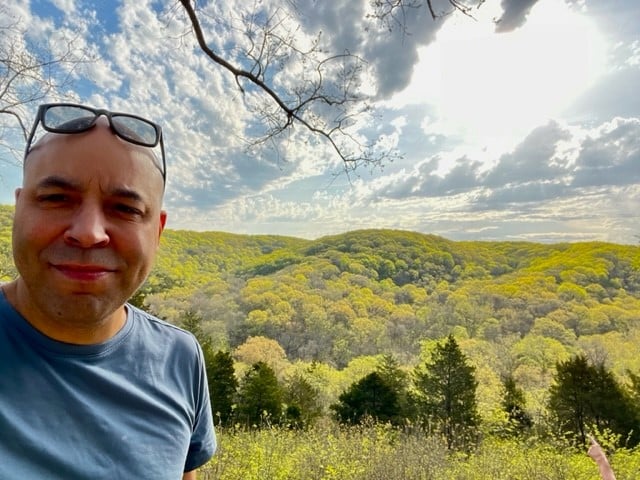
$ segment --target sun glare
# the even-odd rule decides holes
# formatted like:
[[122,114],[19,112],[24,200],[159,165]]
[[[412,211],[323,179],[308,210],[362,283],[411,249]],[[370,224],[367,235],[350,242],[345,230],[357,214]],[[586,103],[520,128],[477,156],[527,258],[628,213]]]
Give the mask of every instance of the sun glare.
[[[394,104],[422,101],[435,106],[439,119],[425,128],[452,135],[461,135],[480,146],[504,149],[509,148],[530,130],[556,116],[592,84],[605,71],[604,41],[592,22],[587,17],[569,9],[563,2],[542,0],[533,8],[524,26],[512,32],[496,34],[490,18],[474,20],[463,18],[448,21],[443,27],[434,43],[422,51],[420,62],[416,67],[411,87],[393,100]],[[492,13],[488,4],[485,16]]]

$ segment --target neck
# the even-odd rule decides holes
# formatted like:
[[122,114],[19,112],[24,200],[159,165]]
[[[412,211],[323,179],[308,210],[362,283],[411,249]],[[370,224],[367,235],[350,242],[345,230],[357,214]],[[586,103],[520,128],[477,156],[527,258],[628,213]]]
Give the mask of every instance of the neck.
[[70,319],[64,316],[57,317],[45,314],[38,309],[30,299],[27,288],[18,279],[1,287],[8,301],[23,317],[32,326],[46,336],[58,341],[71,344],[86,345],[101,343],[113,337],[126,324],[126,309],[124,305],[102,318],[85,318],[81,321]]

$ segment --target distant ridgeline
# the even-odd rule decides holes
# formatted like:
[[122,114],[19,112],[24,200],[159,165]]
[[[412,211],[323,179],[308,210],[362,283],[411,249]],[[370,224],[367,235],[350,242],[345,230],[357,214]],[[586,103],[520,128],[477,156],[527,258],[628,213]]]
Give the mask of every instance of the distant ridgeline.
[[[185,314],[195,315],[217,348],[234,349],[251,337],[266,337],[278,342],[289,360],[324,362],[340,369],[356,357],[390,352],[407,365],[417,359],[425,343],[454,333],[476,362],[518,373],[522,378],[552,369],[556,361],[580,353],[602,357],[617,373],[640,372],[640,356],[636,354],[640,339],[640,247],[599,242],[550,244],[519,242],[454,242],[437,236],[405,231],[381,230],[362,230],[311,240],[272,235],[238,235],[226,233],[165,230],[158,261],[144,287],[130,301],[176,324],[184,323]],[[11,257],[11,219],[14,207],[0,206],[0,274],[4,282],[15,275]]]

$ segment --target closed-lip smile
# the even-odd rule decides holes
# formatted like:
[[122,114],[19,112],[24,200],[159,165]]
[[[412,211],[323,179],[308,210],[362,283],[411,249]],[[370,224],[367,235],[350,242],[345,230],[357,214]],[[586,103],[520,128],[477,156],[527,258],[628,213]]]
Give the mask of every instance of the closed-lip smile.
[[97,279],[107,274],[114,272],[114,269],[109,267],[100,265],[82,264],[54,264],[53,267],[62,274],[72,279],[89,281]]

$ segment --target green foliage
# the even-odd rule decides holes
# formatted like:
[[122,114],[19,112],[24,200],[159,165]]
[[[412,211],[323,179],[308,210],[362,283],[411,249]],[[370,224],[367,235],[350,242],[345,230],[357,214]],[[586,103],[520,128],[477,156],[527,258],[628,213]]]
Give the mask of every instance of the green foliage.
[[[564,448],[554,448],[535,439],[504,439],[492,437],[485,438],[471,454],[459,454],[450,452],[440,436],[426,436],[420,431],[401,431],[386,425],[373,424],[340,429],[328,422],[311,429],[297,430],[282,428],[265,429],[258,431],[218,430],[220,448],[211,461],[200,469],[198,475],[204,480],[470,480],[593,480],[599,477],[595,463],[586,455],[586,446],[578,451]],[[609,456],[618,480],[635,480],[640,477],[640,450],[618,449]]]
[[425,363],[423,367],[416,367],[414,374],[414,382],[416,390],[418,414],[429,425],[441,432],[446,440],[449,449],[467,447],[474,442],[480,420],[477,408],[476,391],[478,384],[474,374],[475,368],[469,365],[466,358],[460,349],[454,337],[450,335],[443,343],[437,345],[433,353],[431,362]]
[[231,424],[233,419],[234,406],[239,383],[235,375],[234,362],[230,353],[225,351],[219,350],[213,356],[207,365],[207,369],[208,383],[212,409],[219,425],[227,426]]
[[621,443],[636,446],[640,440],[640,418],[637,404],[633,403],[631,397],[626,393],[610,371],[602,364],[595,366],[590,364],[585,356],[577,356],[565,362],[558,363],[554,383],[550,389],[549,408],[559,429],[575,438],[578,442],[584,444],[588,435],[595,429],[602,431],[608,430],[619,436]]
[[400,407],[397,392],[383,378],[378,372],[372,372],[354,384],[345,392],[339,396],[339,402],[330,407],[336,414],[337,419],[342,423],[359,424],[370,418],[382,423],[389,422],[396,425],[402,421]]
[[[196,312],[203,318],[203,328],[212,338],[217,348],[234,349],[251,337],[267,337],[281,344],[289,360],[319,361],[343,369],[354,357],[384,353],[394,354],[404,365],[412,363],[420,352],[420,341],[441,338],[453,331],[497,343],[516,335],[525,340],[515,353],[523,369],[548,376],[556,361],[580,352],[581,337],[640,330],[640,247],[598,243],[544,245],[520,242],[452,242],[439,237],[412,232],[385,230],[361,230],[311,241],[277,236],[247,236],[213,232],[166,231],[162,238],[160,254],[150,277],[131,302],[175,323],[186,309]],[[539,356],[531,346],[542,340],[546,343]],[[618,374],[626,368],[640,368],[627,362],[617,367]],[[514,364],[514,376],[521,376]]]
[[232,418],[233,408],[238,382],[235,376],[233,359],[228,352],[220,351],[215,351],[211,337],[204,331],[202,318],[193,311],[186,311],[181,317],[179,325],[193,334],[202,348],[207,375],[207,381],[210,400],[214,414],[219,424],[228,425]]
[[522,434],[529,430],[532,426],[533,422],[530,416],[526,411],[526,404],[525,393],[516,383],[512,375],[508,375],[503,378],[503,396],[501,405],[507,416],[511,431],[517,434]]
[[299,428],[306,428],[312,426],[318,418],[322,415],[323,411],[319,397],[319,392],[303,374],[298,373],[290,377],[286,384],[284,392],[284,401],[287,406],[285,414],[286,420],[289,425]]
[[[402,418],[415,418],[405,388],[412,384],[403,375],[419,362],[432,362],[438,340],[453,332],[470,365],[475,367],[477,411],[488,426],[499,416],[503,424],[501,375],[510,372],[525,396],[527,408],[538,430],[546,427],[547,405],[556,364],[581,354],[597,365],[604,361],[626,395],[639,405],[640,356],[636,355],[640,337],[640,246],[597,242],[562,244],[541,244],[525,242],[454,242],[440,237],[412,232],[370,229],[310,240],[276,236],[237,235],[220,232],[164,231],[157,261],[147,281],[130,302],[173,323],[190,328],[201,342],[208,366],[217,350],[232,352],[238,379],[257,361],[267,362],[284,389],[300,390],[281,400],[289,410],[289,423],[308,414],[302,403],[304,387],[294,379],[299,374],[318,393],[317,406],[324,413],[355,382],[376,371],[396,393]],[[14,207],[0,206],[0,282],[16,277],[11,254],[11,225]],[[221,417],[228,411],[228,401],[216,400]],[[383,353],[396,361],[380,364]],[[209,385],[215,384],[210,372]]]
[[3,206],[0,205],[0,282],[8,281],[15,277],[16,271],[13,263],[12,248],[12,235],[11,235],[13,219],[13,207]]
[[282,420],[283,393],[282,388],[279,384],[273,369],[263,362],[257,362],[246,372],[240,384],[237,406],[237,420],[242,425],[259,427],[272,424],[279,424]]
[[391,354],[383,355],[376,369],[381,378],[390,388],[395,394],[399,409],[398,416],[402,419],[415,419],[415,407],[410,397],[409,391],[410,381],[410,374],[402,368],[398,360]]

